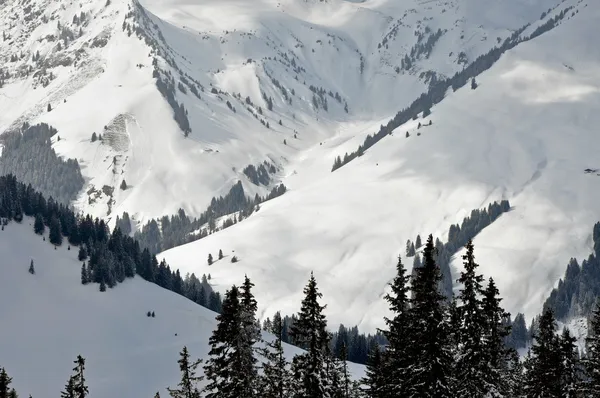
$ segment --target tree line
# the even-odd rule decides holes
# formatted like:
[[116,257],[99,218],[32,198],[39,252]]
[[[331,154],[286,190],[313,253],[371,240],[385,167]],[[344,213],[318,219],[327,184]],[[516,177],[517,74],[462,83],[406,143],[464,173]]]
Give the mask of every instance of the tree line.
[[193,274],[182,277],[178,270],[172,270],[164,260],[159,263],[154,255],[146,248],[142,249],[139,242],[134,238],[122,233],[118,226],[111,233],[104,220],[94,219],[89,215],[76,214],[73,210],[49,197],[47,201],[42,194],[34,190],[31,185],[22,184],[12,175],[0,176],[0,217],[4,225],[9,219],[21,223],[25,215],[34,217],[34,232],[39,235],[43,235],[47,227],[49,242],[59,247],[66,240],[70,250],[71,245],[79,247],[78,258],[82,262],[81,279],[82,284],[97,283],[101,292],[113,287],[136,274],[146,280],[183,296],[218,313],[221,306],[220,293],[213,291],[204,274],[200,280]]
[[339,156],[335,158],[332,168],[332,172],[343,166],[358,157],[362,156],[364,152],[388,135],[395,129],[411,120],[416,120],[420,114],[428,114],[432,106],[441,102],[444,98],[448,89],[451,88],[455,91],[464,86],[471,80],[491,67],[507,51],[522,43],[530,40],[556,27],[572,7],[566,9],[539,27],[529,36],[521,38],[521,35],[529,25],[528,24],[518,29],[498,47],[494,47],[485,54],[481,55],[469,65],[449,78],[440,78],[432,80],[427,92],[422,94],[407,107],[399,111],[385,126],[381,125],[379,131],[372,135],[368,134],[364,141],[355,151],[345,154],[343,158]]

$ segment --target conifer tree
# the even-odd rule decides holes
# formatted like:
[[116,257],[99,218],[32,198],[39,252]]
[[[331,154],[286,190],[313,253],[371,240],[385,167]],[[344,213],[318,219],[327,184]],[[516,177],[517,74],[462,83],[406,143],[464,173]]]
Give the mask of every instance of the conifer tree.
[[389,396],[385,392],[387,383],[385,375],[385,365],[383,356],[379,347],[376,343],[371,350],[366,367],[365,376],[362,380],[364,394],[368,398],[386,398]]
[[595,397],[600,397],[600,300],[598,300],[590,321],[590,326],[588,330],[588,335],[586,339],[586,357],[584,360],[586,382],[584,386],[584,391],[587,396],[597,398]]
[[31,275],[35,274],[35,271],[33,259],[32,259],[30,263],[29,270],[28,270]]
[[70,379],[69,383],[72,383],[72,389],[75,398],[85,398],[89,394],[89,390],[85,383],[84,371],[85,369],[85,359],[79,354],[74,362],[76,366],[73,368],[74,374]]
[[49,237],[50,243],[55,244],[53,245],[57,246],[62,244],[62,239],[63,239],[61,231],[61,225],[59,219],[54,215],[51,219],[50,224],[50,228]]
[[43,234],[43,233],[45,230],[45,226],[44,224],[42,215],[39,213],[37,213],[35,217],[34,226],[34,232],[39,235]]
[[208,265],[212,265],[213,263],[213,259],[212,254],[209,253],[208,256],[208,261],[207,259]]
[[406,270],[399,255],[396,267],[396,276],[390,284],[391,292],[385,295],[384,299],[388,302],[390,310],[393,315],[392,319],[385,317],[384,320],[388,329],[382,331],[388,342],[385,356],[387,360],[384,362],[380,360],[380,365],[382,372],[381,376],[385,378],[385,393],[382,389],[380,393],[400,396],[404,396],[407,392],[407,385],[408,349],[410,344],[411,332],[410,330],[411,322],[409,314],[409,291],[408,284],[410,277],[406,274]]
[[582,387],[580,379],[581,374],[579,364],[578,352],[575,343],[577,339],[571,335],[569,330],[565,327],[562,332],[559,343],[562,363],[561,372],[561,387],[562,397],[567,398],[577,398]]
[[462,256],[464,268],[458,281],[462,286],[459,296],[460,304],[457,309],[460,316],[460,322],[458,330],[458,349],[456,361],[456,395],[463,397],[484,397],[490,389],[488,385],[489,376],[488,361],[485,355],[482,338],[485,330],[485,321],[481,301],[483,276],[476,273],[478,265],[475,261],[473,244],[471,240],[466,244],[466,254]]
[[244,356],[241,352],[240,345],[240,336],[242,328],[240,294],[238,288],[234,285],[226,294],[222,304],[221,314],[216,317],[218,324],[209,340],[210,349],[209,358],[204,367],[206,377],[209,382],[205,388],[206,398],[224,398],[245,396],[244,374],[245,370]]
[[79,246],[78,259],[80,261],[82,261],[86,259],[88,255],[84,244],[82,244]]
[[222,251],[223,250],[219,249],[218,258],[219,260],[223,259],[224,256]]
[[197,360],[193,362],[190,362],[190,356],[186,346],[185,345],[180,353],[180,358],[178,362],[181,373],[181,380],[176,389],[167,388],[170,397],[175,398],[200,398],[200,393],[197,387],[197,383],[203,379],[203,376],[196,376],[196,368],[201,364],[202,360]]
[[418,249],[422,246],[422,241],[420,235],[417,235],[415,243],[415,248]]
[[12,378],[8,376],[7,372],[4,368],[0,368],[0,398],[9,398],[11,393],[15,389],[11,390],[10,388],[10,384],[12,383]]
[[327,376],[325,370],[326,351],[329,343],[329,335],[326,330],[327,324],[323,311],[325,307],[319,304],[319,300],[323,295],[318,291],[316,280],[312,272],[308,283],[303,292],[305,296],[302,302],[300,311],[297,315],[297,319],[291,327],[290,334],[294,343],[307,352],[295,356],[293,363],[295,398],[324,398],[326,393],[326,384]]
[[240,299],[241,312],[240,316],[241,326],[239,341],[239,347],[242,364],[241,365],[244,370],[241,380],[243,386],[244,396],[250,398],[256,395],[256,381],[258,376],[256,366],[257,361],[254,355],[255,348],[254,344],[260,340],[260,329],[256,317],[257,303],[252,292],[254,285],[246,275],[241,290],[241,301]]
[[272,333],[275,338],[265,344],[265,347],[260,349],[260,353],[264,359],[262,366],[262,375],[260,379],[260,386],[261,396],[265,398],[282,398],[290,396],[291,392],[290,389],[291,377],[289,371],[289,364],[285,357],[282,344],[283,332],[283,321],[278,311],[273,317],[270,327],[267,331]]
[[493,394],[500,394],[506,387],[504,384],[505,378],[502,376],[506,369],[508,351],[505,346],[505,341],[510,332],[509,315],[500,305],[502,300],[499,296],[499,292],[492,277],[489,279],[488,283],[483,292],[482,305],[483,312],[485,319],[485,329],[483,335],[484,344],[483,347],[487,362],[488,369],[484,370],[489,373],[487,379],[490,385],[490,392]]
[[447,324],[443,304],[445,298],[438,290],[438,285],[441,279],[440,271],[434,259],[434,246],[432,234],[430,235],[423,251],[423,266],[415,270],[415,274],[412,281],[412,297],[410,301],[411,307],[409,313],[412,321],[410,350],[407,356],[410,360],[408,380],[409,392],[407,396],[439,398],[450,398],[455,396],[451,389],[453,383],[452,376],[453,359],[450,350]]
[[61,398],[76,398],[75,392],[74,379],[73,377],[70,377],[65,387],[65,389],[61,394]]
[[536,335],[534,336],[535,342],[525,363],[526,373],[524,388],[524,393],[527,398],[548,397],[548,398],[561,397],[561,356],[559,340],[555,333],[555,321],[554,316],[551,310],[547,309],[540,318],[539,329]]
[[84,286],[85,285],[88,283],[89,283],[88,276],[88,271],[87,271],[85,262],[82,263],[81,274],[81,282]]

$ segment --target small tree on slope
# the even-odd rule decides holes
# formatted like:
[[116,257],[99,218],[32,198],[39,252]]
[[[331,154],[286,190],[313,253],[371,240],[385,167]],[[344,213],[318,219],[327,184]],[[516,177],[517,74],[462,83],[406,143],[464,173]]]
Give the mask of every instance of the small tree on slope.
[[180,353],[180,358],[178,362],[182,378],[178,385],[179,388],[175,389],[167,388],[170,397],[177,398],[200,398],[200,393],[196,385],[200,381],[204,378],[196,375],[196,370],[202,361],[198,360],[194,362],[190,362],[190,357],[186,346],[185,345]]

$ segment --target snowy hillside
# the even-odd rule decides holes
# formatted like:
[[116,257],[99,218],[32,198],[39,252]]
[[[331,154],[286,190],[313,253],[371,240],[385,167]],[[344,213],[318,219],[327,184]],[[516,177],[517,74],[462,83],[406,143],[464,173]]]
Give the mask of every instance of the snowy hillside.
[[[279,309],[290,314],[295,310],[304,279],[313,269],[326,295],[328,315],[333,322],[342,322],[370,329],[381,325],[386,306],[381,297],[394,272],[395,256],[403,254],[406,240],[431,233],[445,241],[449,225],[459,222],[473,210],[500,199],[509,199],[513,208],[475,238],[475,252],[483,273],[497,281],[507,309],[514,314],[523,310],[528,319],[540,311],[543,300],[561,276],[570,257],[586,257],[590,251],[592,225],[600,218],[600,179],[593,170],[600,168],[597,161],[600,90],[598,68],[600,57],[588,38],[596,36],[600,6],[594,2],[566,2],[559,7],[576,6],[560,26],[507,52],[494,67],[477,78],[478,89],[462,88],[431,109],[431,116],[402,125],[360,157],[332,173],[323,174],[335,156],[355,150],[368,133],[373,133],[380,123],[349,123],[332,138],[294,158],[284,182],[291,190],[282,197],[264,204],[259,212],[242,223],[200,240],[162,253],[168,262],[186,271],[211,272],[213,281],[225,287],[245,273],[269,289],[260,290],[258,298],[267,314]],[[220,250],[239,256],[240,263],[219,262],[209,267],[205,261],[207,255]],[[428,124],[430,119],[434,124],[417,129],[419,123]]]
[[[82,210],[110,218],[127,210],[139,221],[176,212],[181,207],[194,216],[204,210],[212,197],[226,193],[238,178],[243,180],[248,194],[265,193],[270,187],[255,186],[240,172],[244,167],[270,161],[280,169],[274,181],[294,171],[288,166],[297,158],[304,158],[323,141],[359,125],[372,126],[414,99],[434,80],[454,73],[528,23],[535,23],[554,2],[513,0],[499,4],[493,0],[413,1],[382,1],[352,2],[341,0],[299,2],[266,0],[249,3],[236,0],[191,2],[176,0],[161,1],[93,0],[80,1],[7,0],[0,11],[2,75],[0,131],[28,123],[46,122],[58,129],[61,140],[54,138],[54,148],[63,156],[78,159],[87,181],[75,204]],[[93,132],[105,138],[91,143]],[[117,189],[125,179],[128,190]],[[157,80],[162,83],[162,94],[158,91]]]
[[[214,313],[178,295],[135,277],[104,293],[98,292],[98,284],[80,285],[80,262],[76,259],[77,250],[68,251],[66,244],[54,251],[54,246],[33,233],[32,220],[26,219],[22,224],[10,223],[0,234],[0,309],[0,339],[3,343],[0,349],[0,365],[5,368],[13,378],[14,387],[23,396],[45,397],[59,395],[71,373],[72,362],[79,353],[86,359],[87,378],[92,397],[148,397],[160,390],[162,394],[167,386],[175,386],[179,380],[178,353],[186,344],[193,358],[204,357],[209,349],[207,342],[216,324]],[[28,274],[30,260],[34,261],[35,275]],[[155,311],[156,318],[146,317],[146,311]],[[292,354],[298,350],[288,346],[287,352]],[[352,366],[353,371],[360,373],[361,366]]]

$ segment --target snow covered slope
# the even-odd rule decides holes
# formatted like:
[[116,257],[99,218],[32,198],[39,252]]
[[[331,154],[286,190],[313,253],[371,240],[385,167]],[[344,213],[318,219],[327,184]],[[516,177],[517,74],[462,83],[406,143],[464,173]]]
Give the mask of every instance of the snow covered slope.
[[[208,351],[208,339],[216,323],[214,313],[178,295],[138,278],[131,279],[104,293],[98,292],[98,284],[80,285],[80,262],[76,260],[77,250],[68,251],[66,244],[56,250],[49,243],[33,233],[32,220],[25,220],[22,224],[10,223],[0,234],[0,341],[0,364],[13,378],[14,386],[21,396],[47,397],[59,395],[72,371],[73,361],[79,353],[86,359],[87,377],[92,397],[148,397],[159,391],[163,394],[167,386],[175,386],[179,379],[178,354],[185,344],[193,358],[204,357]],[[29,262],[34,259],[35,275],[28,274]],[[353,370],[360,378],[362,366],[352,366]],[[298,349],[289,346],[286,351],[292,356]],[[146,317],[146,311],[155,311],[156,318]]]
[[[600,85],[600,55],[589,38],[597,36],[600,4],[594,2],[566,1],[559,7],[576,6],[561,25],[555,29],[506,53],[496,65],[478,78],[479,87],[474,91],[467,87],[450,94],[423,120],[410,121],[367,151],[365,155],[332,173],[323,174],[335,156],[354,150],[379,123],[349,123],[332,138],[294,158],[284,182],[291,190],[280,198],[264,204],[250,219],[209,237],[162,253],[168,262],[186,271],[210,272],[214,282],[224,287],[245,273],[263,287],[257,296],[264,312],[295,312],[303,281],[312,269],[323,289],[330,320],[369,329],[380,326],[387,307],[381,298],[386,284],[393,278],[396,255],[403,253],[406,240],[431,233],[445,241],[449,225],[459,222],[473,210],[500,199],[509,199],[514,208],[475,238],[476,257],[484,274],[497,280],[506,308],[513,313],[524,311],[529,319],[540,311],[542,302],[562,274],[570,256],[585,257],[590,251],[592,225],[600,218],[600,176],[585,169],[598,169]],[[239,263],[223,261],[207,267],[205,257],[220,250],[239,257]],[[417,130],[417,123],[428,124],[430,119],[434,124]],[[458,260],[453,263],[455,270],[461,266]]]
[[[327,1],[265,0],[249,2],[237,0],[191,2],[184,0],[83,0],[5,0],[0,12],[2,74],[0,131],[28,122],[46,122],[58,128],[61,140],[53,146],[62,155],[80,160],[87,182],[76,203],[80,209],[110,218],[127,210],[139,221],[176,212],[181,207],[194,216],[204,210],[212,197],[224,193],[241,177],[249,194],[263,193],[270,188],[253,186],[240,172],[245,166],[268,160],[283,168],[295,158],[309,156],[316,145],[355,124],[381,120],[416,98],[434,78],[450,75],[510,35],[515,29],[539,19],[540,13],[560,2],[512,0],[500,4],[494,0],[415,1],[411,0]],[[186,121],[176,123],[172,115],[182,104]],[[157,89],[156,79],[170,83],[162,96]],[[104,135],[104,141],[90,142],[93,132]],[[124,179],[130,188],[124,191],[117,189]],[[189,122],[190,133],[186,140],[182,135]]]

